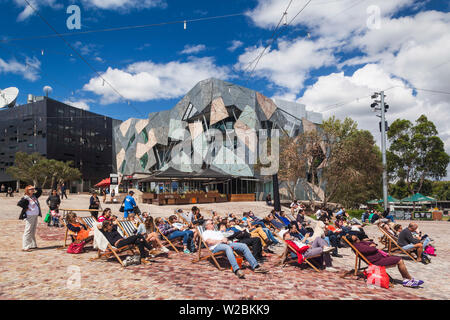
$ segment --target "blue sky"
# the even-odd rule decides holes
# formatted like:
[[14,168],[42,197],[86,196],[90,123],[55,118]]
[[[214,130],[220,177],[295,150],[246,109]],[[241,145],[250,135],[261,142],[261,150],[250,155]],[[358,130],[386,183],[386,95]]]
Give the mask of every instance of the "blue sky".
[[[358,121],[360,128],[369,129],[378,140],[378,118],[369,110],[370,94],[374,91],[391,88],[386,92],[390,109],[387,117],[390,122],[400,117],[415,121],[423,112],[435,123],[450,153],[450,95],[412,89],[416,88],[450,92],[450,18],[448,1],[382,0],[312,0],[289,26],[281,26],[282,33],[262,57],[253,72],[249,72],[248,64],[258,56],[271,38],[272,32],[291,0],[218,1],[110,0],[81,0],[77,1],[29,0],[50,24],[61,33],[72,33],[107,28],[185,20],[243,13],[239,16],[200,22],[187,23],[187,30],[181,23],[131,30],[64,36],[102,76],[131,102],[130,106],[106,84],[57,37],[0,42],[0,88],[15,86],[20,90],[18,103],[24,103],[28,93],[42,96],[44,85],[52,86],[51,97],[91,111],[124,120],[130,117],[142,118],[150,112],[171,108],[197,81],[210,77],[216,77],[257,90],[266,95],[305,103],[308,109],[339,117],[350,116]],[[0,0],[0,40],[35,37],[54,33],[22,0]],[[81,30],[68,30],[66,8],[73,3],[81,8]],[[288,22],[309,0],[293,0],[287,12]]]

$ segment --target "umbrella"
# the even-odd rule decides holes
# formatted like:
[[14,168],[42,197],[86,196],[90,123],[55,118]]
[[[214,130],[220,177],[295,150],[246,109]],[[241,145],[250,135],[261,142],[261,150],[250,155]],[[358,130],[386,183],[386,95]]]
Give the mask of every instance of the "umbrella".
[[106,178],[102,180],[97,184],[96,183],[95,187],[103,187],[110,186],[110,178]]
[[425,196],[419,193],[417,193],[409,197],[404,198],[400,201],[405,202],[417,202],[430,201],[434,201],[437,199],[433,199],[435,198]]
[[[383,203],[384,201],[383,199],[379,199],[379,200],[376,199],[374,200],[369,201],[366,203],[370,204],[374,204]],[[399,202],[400,202],[399,200],[389,195],[387,199],[388,201],[388,203]]]

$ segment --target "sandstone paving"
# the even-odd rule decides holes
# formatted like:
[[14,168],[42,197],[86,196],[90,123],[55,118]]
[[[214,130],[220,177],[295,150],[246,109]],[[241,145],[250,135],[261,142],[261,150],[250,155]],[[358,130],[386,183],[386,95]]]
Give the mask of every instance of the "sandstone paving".
[[[344,258],[333,258],[333,264],[340,272],[326,272],[317,273],[309,268],[301,268],[295,263],[283,268],[277,265],[278,257],[282,248],[277,248],[276,254],[271,255],[263,265],[271,271],[267,274],[255,274],[244,263],[246,279],[240,280],[230,271],[230,267],[225,258],[219,258],[219,263],[227,269],[219,272],[211,261],[190,262],[197,255],[171,252],[167,255],[154,258],[150,264],[131,266],[124,268],[114,259],[89,261],[97,255],[93,249],[78,255],[67,254],[61,247],[64,236],[64,228],[48,227],[40,218],[37,233],[37,240],[39,249],[31,252],[21,252],[21,246],[24,223],[18,220],[19,209],[16,205],[19,198],[0,199],[0,247],[0,299],[129,299],[133,300],[152,299],[258,299],[280,300],[313,299],[450,299],[450,260],[449,251],[446,247],[449,237],[449,222],[419,222],[420,229],[431,236],[437,249],[437,257],[432,258],[432,263],[427,265],[405,260],[408,269],[413,276],[426,281],[422,288],[412,289],[397,285],[389,289],[368,287],[363,280],[357,280],[350,278],[343,279],[338,276],[354,267],[354,254],[347,248],[339,249]],[[261,217],[271,210],[262,202],[246,202],[240,203],[200,204],[199,207],[206,217],[213,208],[221,214],[233,212],[240,216],[244,210],[251,210]],[[140,210],[148,211],[154,216],[169,216],[176,207],[190,208],[190,206],[155,206],[143,204]],[[83,195],[71,195],[68,200],[63,200],[63,207],[67,205],[73,208],[87,208],[90,197]],[[375,226],[366,226],[365,231],[377,241],[380,234]],[[402,279],[396,268],[387,270],[396,279]],[[121,215],[118,211],[119,204],[102,205],[112,207],[114,214]],[[79,285],[75,280],[78,270],[80,275]],[[41,200],[41,207],[46,208],[45,201]],[[408,221],[401,222],[405,227]]]

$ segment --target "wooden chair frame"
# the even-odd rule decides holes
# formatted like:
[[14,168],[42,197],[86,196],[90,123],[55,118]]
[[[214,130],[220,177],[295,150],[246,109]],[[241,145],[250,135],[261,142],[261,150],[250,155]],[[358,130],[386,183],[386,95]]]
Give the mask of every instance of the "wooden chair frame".
[[172,242],[172,241],[169,240],[160,230],[158,226],[155,226],[155,228],[159,234],[160,234],[164,241],[165,241],[177,252],[175,253],[179,253],[179,251]]
[[[304,258],[304,262],[305,262],[310,266],[317,272],[321,272],[320,271],[309,259],[313,259],[314,258],[319,257],[322,255],[317,255],[312,257],[306,258]],[[290,250],[291,251],[297,255],[297,253],[293,247],[288,244],[284,239],[283,242],[287,245],[285,250],[289,251],[285,254],[288,254]],[[293,258],[286,258],[285,262],[284,260],[283,263],[283,267],[287,264],[288,260],[292,259]]]
[[[388,245],[387,244],[388,252],[390,255],[392,251],[397,250],[397,249],[401,251],[411,258],[413,261],[417,262],[417,259],[412,256],[411,253],[401,247],[394,238],[381,227],[379,226],[377,226],[378,228],[383,234],[387,239]],[[394,245],[394,249],[393,247]]]
[[[214,253],[209,249],[209,247],[204,239],[203,240],[202,234],[203,232],[202,227],[197,226],[197,228],[199,235],[199,243],[198,256],[196,259],[192,259],[193,264],[194,263],[211,258],[218,269],[222,271],[227,269],[220,266],[216,258],[218,256],[225,255],[225,251],[221,251]],[[207,250],[207,254],[202,257],[201,253],[202,247],[202,243]],[[234,255],[237,257],[239,255],[233,250]]]
[[358,250],[354,247],[352,243],[351,244],[345,236],[341,238],[351,247],[351,248],[355,255],[355,264],[354,275],[356,276],[358,272],[361,268],[361,260],[365,260],[364,261],[367,265],[371,265],[371,264],[365,256]]

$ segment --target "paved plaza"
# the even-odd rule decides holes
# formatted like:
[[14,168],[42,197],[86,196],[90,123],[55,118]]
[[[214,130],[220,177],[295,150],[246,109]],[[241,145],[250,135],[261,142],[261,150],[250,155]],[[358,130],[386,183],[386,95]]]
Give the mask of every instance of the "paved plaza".
[[[124,268],[115,260],[89,260],[97,255],[94,250],[78,255],[69,254],[59,248],[63,244],[64,228],[48,227],[40,218],[37,234],[38,250],[30,252],[22,252],[21,247],[24,222],[18,220],[20,210],[16,205],[19,195],[14,198],[0,198],[0,246],[0,299],[227,299],[282,299],[450,299],[450,258],[448,246],[450,226],[449,222],[418,222],[420,229],[431,236],[437,249],[437,257],[432,258],[432,263],[427,265],[405,260],[408,269],[413,277],[424,280],[425,284],[420,288],[412,289],[397,285],[389,289],[367,287],[364,281],[350,278],[343,279],[339,276],[354,267],[354,256],[349,248],[339,249],[344,258],[333,258],[333,264],[340,272],[326,272],[316,273],[311,268],[303,269],[294,264],[282,268],[276,265],[282,248],[278,249],[263,265],[271,271],[267,274],[255,274],[248,267],[244,270],[246,279],[240,280],[230,271],[228,263],[223,258],[218,261],[228,269],[224,271],[218,271],[210,261],[204,261],[194,264],[190,260],[195,256],[171,251],[168,255],[155,258],[152,263]],[[204,216],[208,218],[211,208],[221,214],[233,212],[240,216],[244,210],[251,210],[261,217],[271,210],[262,202],[241,202],[237,203],[204,204],[199,206]],[[69,199],[62,202],[61,208],[88,208],[89,195],[69,195]],[[154,216],[168,216],[174,212],[175,206],[157,206],[140,204],[141,211],[148,211]],[[380,234],[376,226],[366,226],[366,233],[374,239],[378,240]],[[387,270],[394,279],[401,279],[397,268]],[[118,204],[112,205],[103,205],[103,207],[112,207],[114,213],[120,216]],[[44,195],[40,200],[41,206],[46,210]],[[400,221],[403,226],[407,225],[408,221]],[[76,275],[81,275],[78,283]],[[186,205],[176,207],[190,208]]]

